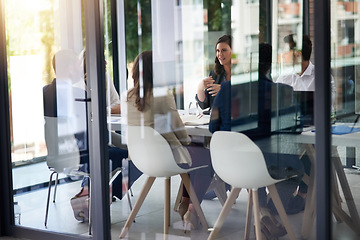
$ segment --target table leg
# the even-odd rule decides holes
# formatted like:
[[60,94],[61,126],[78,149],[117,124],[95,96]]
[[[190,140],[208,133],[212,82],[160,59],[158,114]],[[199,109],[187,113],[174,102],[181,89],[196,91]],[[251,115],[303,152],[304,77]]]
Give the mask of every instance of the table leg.
[[[342,201],[340,194],[339,186],[337,176],[334,165],[333,163],[331,170],[332,168],[332,180],[331,184],[332,190],[332,206],[333,212],[337,222],[342,222],[342,218],[341,214],[338,214],[338,211],[335,210],[339,208],[341,209],[341,205]],[[337,157],[338,157],[338,155],[336,147],[332,147],[332,156]]]
[[[350,215],[351,222],[349,222],[349,218],[345,218],[341,220],[345,221],[356,233],[360,234],[360,221],[358,213],[348,182],[342,165],[339,157],[337,151],[333,151],[334,156],[332,161],[342,189],[344,196]],[[341,205],[340,208],[341,210]]]
[[[339,221],[344,221],[356,233],[360,234],[360,221],[358,213],[346,176],[335,146],[332,149],[333,177],[332,186],[333,203],[332,206],[332,210],[338,222]],[[305,144],[306,151],[310,159],[312,165],[310,174],[309,178],[308,191],[307,195],[305,208],[304,212],[302,228],[302,238],[307,239],[311,232],[315,216],[315,179],[314,172],[315,150],[313,145]],[[342,209],[341,204],[341,198],[339,192],[339,186],[337,182],[336,176],[338,177],[341,189],[342,189],[350,215],[350,216]]]
[[306,144],[305,147],[306,152],[308,155],[312,166],[310,172],[308,188],[306,200],[304,213],[301,233],[303,238],[306,239],[309,237],[312,230],[315,214],[315,171],[314,167],[315,157],[315,150],[313,145],[310,145]]

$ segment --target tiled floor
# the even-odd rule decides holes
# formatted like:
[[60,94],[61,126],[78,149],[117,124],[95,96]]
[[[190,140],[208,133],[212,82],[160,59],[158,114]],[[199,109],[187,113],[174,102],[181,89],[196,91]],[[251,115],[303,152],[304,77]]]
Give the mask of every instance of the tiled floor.
[[[21,216],[20,221],[21,225],[33,228],[77,234],[88,234],[88,224],[78,222],[73,215],[70,203],[70,198],[76,194],[80,187],[80,181],[68,183],[63,183],[59,185],[57,194],[56,203],[50,202],[50,207],[48,223],[48,227],[44,228],[44,222],[45,206],[47,194],[47,188],[41,188],[16,195],[14,200],[18,202],[21,209]],[[126,239],[163,239],[163,193],[164,185],[162,179],[156,179],[154,185],[140,210],[135,223],[133,222]],[[244,234],[246,210],[247,198],[247,191],[242,191],[219,234],[217,239],[225,240],[229,239],[242,239]],[[121,230],[130,212],[128,201],[126,197],[122,200],[118,200],[111,204],[112,239],[118,239]],[[168,239],[207,239],[209,232],[202,230],[188,231],[184,234],[182,223],[179,215],[175,212],[171,210],[171,226],[169,232]],[[213,226],[221,209],[221,203],[216,199],[212,200],[204,200],[202,206],[209,226]],[[358,211],[360,208],[360,176],[354,171],[346,171]],[[334,239],[360,239],[343,223],[334,223]],[[294,229],[297,239],[301,239],[300,234],[303,212],[296,215],[290,215],[289,218]],[[143,184],[145,177],[141,176],[132,187],[134,196],[131,198],[132,204],[134,204]],[[180,177],[172,177],[172,188],[171,203],[173,204],[175,200],[180,181]],[[22,177],[26,179],[25,173],[20,174],[14,172],[14,182]],[[49,170],[43,172],[47,181],[49,174]],[[315,239],[315,230],[314,228],[310,239]],[[251,239],[254,239],[254,233],[252,228]],[[43,167],[39,164],[38,170]],[[280,239],[288,239],[286,236]],[[2,240],[10,238],[0,238]]]

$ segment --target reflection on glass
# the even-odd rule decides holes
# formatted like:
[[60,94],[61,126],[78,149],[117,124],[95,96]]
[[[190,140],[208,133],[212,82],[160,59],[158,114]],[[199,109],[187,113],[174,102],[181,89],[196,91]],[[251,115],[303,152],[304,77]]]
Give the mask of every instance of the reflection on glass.
[[[294,58],[302,45],[302,1],[276,1],[272,7],[274,17],[265,18],[260,11],[260,7],[268,7],[260,5],[260,1],[197,1],[193,3],[178,0],[177,4],[159,5],[159,1],[152,1],[152,16],[145,19],[152,22],[152,48],[154,59],[154,86],[162,88],[158,93],[174,93],[177,108],[191,111],[191,105],[197,92],[198,87],[214,67],[216,59],[229,60],[229,56],[217,55],[217,40],[222,36],[231,34],[233,41],[227,46],[231,49],[229,65],[231,71],[227,72],[226,77],[230,77],[232,86],[230,99],[233,124],[237,121],[236,127],[232,131],[241,131],[251,135],[252,131],[259,133],[258,140],[262,150],[269,156],[271,169],[278,174],[280,171],[298,174],[298,178],[293,183],[292,188],[287,189],[288,200],[284,200],[284,205],[288,210],[290,197],[292,201],[291,208],[297,208],[295,212],[302,212],[304,199],[300,194],[293,198],[292,194],[299,185],[304,168],[303,160],[298,160],[302,153],[300,144],[292,142],[285,145],[288,141],[282,139],[282,133],[289,134],[299,134],[302,129],[297,118],[298,111],[292,87],[284,84],[276,84],[272,81],[288,70],[293,74],[301,66],[298,58]],[[272,64],[271,72],[259,72],[264,63],[260,61],[259,43],[265,39],[274,40],[271,47],[272,54],[267,54],[268,70]],[[141,36],[134,37],[132,43],[144,39],[144,34],[149,32],[144,26],[141,30]],[[271,32],[259,30],[261,26],[268,25],[274,26]],[[292,158],[294,164],[290,167],[283,163]],[[284,37],[294,32],[292,42]],[[144,17],[142,13],[140,22],[144,24]],[[263,22],[271,18],[273,23]],[[290,45],[294,42],[298,42],[298,46]],[[142,124],[138,118],[136,124]],[[202,90],[207,87],[202,86]]]
[[[358,111],[358,107],[356,95],[356,86],[358,86],[357,62],[356,58],[358,54],[356,50],[359,39],[356,26],[358,21],[358,1],[333,1],[331,11],[332,20],[331,23],[331,51],[332,63],[331,61],[332,70],[335,80],[337,89],[337,93],[335,102],[336,118],[339,119],[343,119],[347,114],[351,114],[355,111]],[[351,121],[354,119],[347,119],[347,121]]]
[[[249,136],[256,131],[261,135],[257,143],[266,154],[272,155],[274,169],[282,167],[280,163],[283,158],[299,158],[306,174],[310,174],[309,158],[311,154],[304,143],[297,140],[306,129],[304,125],[313,125],[313,118],[306,124],[304,116],[309,109],[313,112],[314,87],[313,76],[316,64],[314,60],[314,49],[321,46],[312,46],[308,59],[304,58],[304,48],[309,43],[306,34],[313,43],[313,1],[292,0],[264,1],[253,0],[241,1],[216,0],[178,1],[123,1],[124,16],[119,16],[118,21],[124,20],[125,41],[124,46],[126,58],[123,69],[128,69],[128,79],[122,79],[123,73],[117,73],[113,54],[114,46],[112,30],[110,1],[106,0],[104,11],[105,53],[107,106],[117,106],[118,113],[108,109],[109,114],[122,114],[123,106],[118,107],[120,93],[132,88],[133,61],[140,52],[151,50],[153,54],[154,88],[158,92],[174,96],[176,108],[185,112],[201,112],[194,105],[198,87],[214,68],[216,59],[229,57],[217,56],[217,40],[223,36],[231,35],[230,71],[225,76],[231,78],[231,119],[233,131],[246,132]],[[16,224],[43,229],[43,217],[37,221],[28,220],[38,208],[32,202],[42,202],[40,211],[44,211],[46,198],[39,198],[34,189],[39,187],[39,180],[44,186],[48,181],[49,173],[46,163],[47,156],[65,152],[74,154],[78,160],[87,149],[87,137],[85,123],[86,109],[77,107],[87,105],[74,99],[85,99],[86,80],[82,10],[81,1],[6,0],[7,41],[11,104],[12,133],[11,137],[16,209],[19,220]],[[331,73],[333,116],[338,124],[344,123],[357,129],[356,118],[360,111],[359,96],[358,49],[359,39],[358,24],[359,10],[358,1],[331,0]],[[76,223],[69,201],[78,191],[81,181],[68,184],[60,184],[56,203],[57,208],[50,207],[48,225],[50,230],[71,232]],[[342,166],[360,166],[357,147],[340,140],[337,148]],[[308,198],[299,183],[295,197],[283,202],[285,207],[292,207],[294,214],[301,213]],[[263,72],[259,45],[264,43],[271,44],[271,68],[269,73]],[[52,57],[65,49],[70,50],[69,56],[77,57],[81,65],[73,63],[69,60],[55,61],[56,72],[52,70]],[[40,178],[40,172],[45,172],[45,179],[27,178],[24,184],[19,176],[23,176],[21,165],[35,167],[30,171]],[[52,89],[53,113],[46,106],[50,99],[42,92],[45,85],[46,89]],[[57,213],[64,211],[70,218],[58,229]],[[298,88],[301,75],[313,78],[305,88]],[[109,132],[111,143],[121,145],[120,137]],[[80,225],[76,232],[87,232],[86,225]],[[71,180],[64,175],[60,175],[61,183]],[[46,129],[49,124],[54,124],[51,135]],[[201,144],[207,145],[210,137],[206,136]],[[128,212],[123,211],[119,215],[127,217]],[[118,82],[127,89],[118,89]],[[56,121],[51,121],[48,117],[57,117]],[[309,130],[307,134],[312,134],[311,142],[315,134]],[[52,140],[55,148],[49,147]],[[303,219],[295,225],[302,225]]]
[[278,74],[289,74],[293,73],[300,72],[301,68],[300,63],[297,57],[297,51],[301,50],[302,43],[303,27],[303,0],[290,1],[284,0],[279,0],[277,4],[273,6],[277,9],[277,14],[275,19],[274,17],[273,23],[275,28],[273,32],[273,39],[278,43],[274,45],[275,51],[277,54],[275,60],[277,63],[274,70],[273,77],[276,78]]
[[[81,1],[51,1],[37,0],[32,2],[20,0],[6,2],[6,15],[7,45],[9,61],[9,91],[11,96],[12,128],[12,152],[14,199],[16,203],[15,214],[18,219],[14,224],[20,224],[27,227],[45,229],[44,222],[44,215],[46,206],[46,189],[51,171],[47,168],[53,168],[59,173],[58,182],[63,183],[80,179],[76,177],[72,179],[66,176],[73,170],[78,170],[81,158],[87,157],[88,145],[87,127],[86,93],[84,89],[76,86],[84,82],[84,74],[81,65],[80,54],[83,49],[83,27]],[[55,203],[51,202],[48,213],[47,226],[49,230],[70,233],[77,233],[70,230],[70,227],[78,222],[73,216],[73,212],[69,200],[79,190],[81,181],[76,181],[72,184],[59,184]],[[64,222],[60,216],[62,212],[67,212],[68,220]],[[62,229],[57,227],[63,223]]]
[[[359,22],[359,0],[353,0],[345,1],[335,0],[331,2],[331,62],[332,74],[335,80],[336,92],[336,96],[334,102],[334,109],[333,118],[337,122],[332,126],[333,136],[332,162],[335,166],[334,177],[340,180],[339,189],[332,187],[332,194],[334,195],[333,204],[341,209],[349,210],[349,218],[357,222],[356,226],[351,227],[351,224],[348,225],[352,230],[348,233],[341,229],[335,229],[333,238],[342,237],[347,234],[359,234],[359,221],[354,219],[358,219],[358,208],[353,208],[352,202],[357,202],[354,184],[355,179],[352,174],[344,174],[344,168],[346,173],[353,173],[360,164],[358,155],[359,151],[357,145],[347,141],[354,131],[358,131],[359,101],[359,73],[358,69],[359,65],[357,59],[359,55],[358,48],[359,40],[359,30],[358,26]],[[339,205],[339,201],[346,202],[347,207]],[[335,136],[339,134],[343,134],[341,138],[337,141]],[[339,197],[339,191],[344,193],[344,198]],[[337,180],[333,183],[336,187]]]

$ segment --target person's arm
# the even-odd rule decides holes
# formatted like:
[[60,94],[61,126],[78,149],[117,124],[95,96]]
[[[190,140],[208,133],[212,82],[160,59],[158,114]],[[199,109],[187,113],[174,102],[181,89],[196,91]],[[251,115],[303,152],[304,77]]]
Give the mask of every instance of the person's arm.
[[116,105],[111,107],[111,114],[121,114],[121,105],[119,104]]
[[191,139],[187,132],[183,122],[182,121],[179,114],[177,109],[176,106],[175,100],[173,95],[169,94],[166,98],[166,100],[162,103],[164,103],[163,112],[170,115],[171,124],[171,128],[177,138],[181,143],[183,145],[188,145],[191,143]]
[[208,88],[206,90],[209,94],[210,95],[213,97],[214,97],[218,94],[221,89],[221,84],[217,84],[213,83],[214,84],[210,84]]
[[197,90],[197,94],[195,95],[195,99],[201,109],[205,109],[212,106],[210,106],[210,101],[212,97],[207,89],[215,82],[214,78],[215,74],[211,71],[208,77],[199,82]]
[[209,99],[210,95],[209,94],[206,90],[206,82],[210,81],[213,78],[209,77],[204,79],[198,84],[197,93],[195,97],[195,101],[196,100],[200,108],[203,109],[210,107],[209,104]]
[[215,80],[211,77],[213,76],[210,76],[206,78],[199,82],[197,90],[197,97],[199,101],[204,102],[206,98],[206,94],[207,88],[211,86],[211,84],[213,84]]
[[223,131],[231,131],[231,83],[229,82],[224,82],[222,85],[221,89],[217,95],[214,100],[210,117],[209,128],[209,132],[213,133],[220,130]]
[[121,114],[121,110],[120,103],[121,103],[118,92],[116,90],[113,82],[110,77],[111,76],[107,74],[107,76],[106,74],[108,84],[107,84],[109,88],[110,98],[109,109],[110,107],[111,114]]

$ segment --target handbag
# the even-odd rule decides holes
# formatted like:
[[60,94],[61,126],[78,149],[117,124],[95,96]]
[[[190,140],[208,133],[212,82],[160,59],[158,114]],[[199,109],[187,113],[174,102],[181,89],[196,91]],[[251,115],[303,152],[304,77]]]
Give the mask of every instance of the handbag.
[[72,197],[70,201],[73,211],[75,219],[81,222],[85,222],[89,221],[89,192],[87,187],[82,187],[79,193],[78,193],[73,197]]

